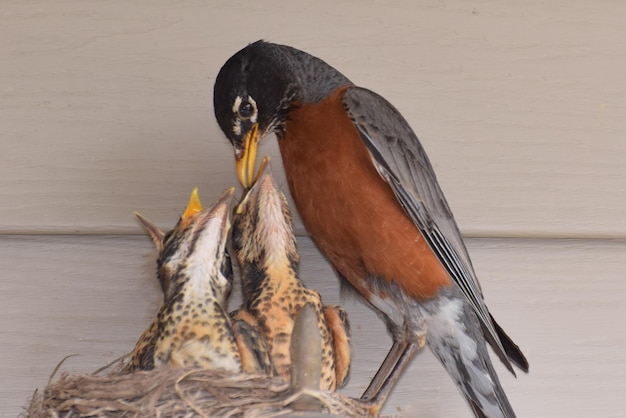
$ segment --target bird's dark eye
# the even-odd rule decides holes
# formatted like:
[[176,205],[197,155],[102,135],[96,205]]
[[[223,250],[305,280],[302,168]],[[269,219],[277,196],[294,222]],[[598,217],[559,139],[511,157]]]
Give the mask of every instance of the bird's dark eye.
[[221,267],[221,271],[224,276],[228,281],[232,283],[233,279],[233,269],[231,259],[228,250],[225,250],[224,257]]
[[248,119],[253,115],[254,109],[253,105],[250,102],[243,100],[239,106],[238,111],[240,118],[244,119]]

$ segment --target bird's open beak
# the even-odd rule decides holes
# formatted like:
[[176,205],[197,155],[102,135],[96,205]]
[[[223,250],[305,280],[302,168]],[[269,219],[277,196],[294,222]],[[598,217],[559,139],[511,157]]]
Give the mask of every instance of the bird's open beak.
[[195,187],[192,192],[187,206],[182,216],[183,219],[187,219],[200,212],[204,209],[203,208],[199,195],[197,186]]
[[258,143],[260,139],[260,136],[258,128],[258,124],[255,123],[250,131],[246,135],[244,138],[244,145],[242,150],[236,154],[236,165],[237,173],[240,183],[244,188],[248,188],[252,185],[255,176],[254,173],[256,158]]
[[181,216],[179,225],[183,228],[187,227],[195,215],[203,210],[203,207],[199,197],[198,188],[195,186],[192,192],[187,206],[184,212]]

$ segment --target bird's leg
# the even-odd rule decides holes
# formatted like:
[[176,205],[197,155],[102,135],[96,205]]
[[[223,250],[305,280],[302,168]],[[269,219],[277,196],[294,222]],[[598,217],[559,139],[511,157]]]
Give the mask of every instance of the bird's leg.
[[413,357],[423,349],[426,344],[426,334],[417,339],[404,340],[395,342],[380,368],[367,389],[360,399],[370,405],[370,412],[372,416],[376,416],[384,404],[396,382]]
[[404,339],[399,341],[394,341],[393,344],[383,362],[370,382],[366,390],[361,397],[362,400],[370,400],[377,394],[397,363],[406,349],[409,341]]

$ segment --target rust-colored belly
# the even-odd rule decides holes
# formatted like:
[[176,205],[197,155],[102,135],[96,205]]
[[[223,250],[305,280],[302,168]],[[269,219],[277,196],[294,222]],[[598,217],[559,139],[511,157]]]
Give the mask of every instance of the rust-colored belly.
[[408,295],[418,299],[435,297],[441,286],[451,286],[450,278],[438,259],[432,252],[418,229],[404,212],[389,186],[378,174],[371,160],[369,153],[352,122],[343,109],[341,99],[344,88],[314,106],[304,105],[292,111],[284,135],[279,144],[290,189],[300,214],[309,232],[324,254],[339,272],[367,297],[369,292],[362,287],[362,280],[369,274],[397,283]]

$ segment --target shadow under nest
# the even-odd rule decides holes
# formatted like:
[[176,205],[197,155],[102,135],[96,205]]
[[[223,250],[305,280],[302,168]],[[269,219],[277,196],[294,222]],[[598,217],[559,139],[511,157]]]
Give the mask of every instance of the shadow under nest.
[[362,417],[368,415],[368,410],[356,400],[335,392],[322,392],[311,390],[295,390],[280,378],[194,368],[166,368],[158,370],[123,374],[115,371],[107,375],[87,374],[64,374],[41,391],[35,392],[25,415],[32,418],[49,417],[162,417],[200,416],[207,417],[274,417],[293,416],[312,417],[323,416]]

